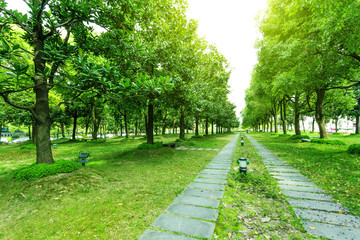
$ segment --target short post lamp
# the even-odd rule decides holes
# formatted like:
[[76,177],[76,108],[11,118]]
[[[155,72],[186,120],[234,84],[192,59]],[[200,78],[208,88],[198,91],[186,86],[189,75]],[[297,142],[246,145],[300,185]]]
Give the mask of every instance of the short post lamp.
[[246,174],[247,170],[247,166],[249,163],[249,161],[245,158],[239,158],[237,161],[237,162],[239,165],[239,172],[242,173]]
[[82,166],[85,167],[85,163],[86,163],[89,161],[85,158],[88,158],[90,154],[91,153],[82,153],[80,152],[79,156],[80,160],[79,163],[82,163]]
[[245,140],[241,139],[241,146],[244,146],[244,141]]
[[53,149],[56,149],[57,148],[57,144],[53,144]]

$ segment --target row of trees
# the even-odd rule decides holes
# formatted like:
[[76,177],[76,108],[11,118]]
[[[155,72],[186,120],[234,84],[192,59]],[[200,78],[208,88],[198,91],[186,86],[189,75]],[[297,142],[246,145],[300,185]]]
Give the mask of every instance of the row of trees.
[[242,111],[243,121],[243,126],[259,129],[268,125],[277,132],[280,121],[283,126],[283,131],[286,133],[289,120],[294,123],[296,135],[300,135],[300,119],[306,116],[314,116],[319,128],[321,138],[328,138],[324,123],[330,119],[334,119],[336,123],[341,117],[348,116],[356,118],[356,133],[359,133],[360,97],[359,63],[360,59],[360,29],[358,25],[360,1],[344,0],[323,1],[319,0],[269,0],[266,12],[259,22],[259,28],[263,37],[257,42],[258,54],[258,62],[253,71],[251,84],[246,93],[246,108]]
[[[237,122],[233,105],[227,101],[228,88],[227,83],[230,73],[227,61],[215,48],[196,35],[197,23],[185,17],[186,2],[181,0],[158,0],[154,1],[132,0],[103,1],[99,0],[32,0],[24,1],[30,9],[27,14],[7,9],[5,0],[0,0],[1,47],[0,94],[3,100],[1,113],[0,122],[16,121],[32,126],[37,152],[37,163],[53,163],[50,138],[51,127],[55,125],[63,126],[68,124],[71,118],[74,135],[79,118],[87,130],[90,125],[95,140],[100,127],[117,129],[122,128],[123,122],[125,130],[130,122],[138,127],[142,122],[146,129],[147,143],[153,144],[154,122],[162,121],[165,125],[170,117],[178,119],[181,139],[185,137],[186,122],[195,119],[196,127],[202,118],[207,124],[211,122],[222,128],[231,128]],[[101,33],[94,32],[94,26],[102,27]]]

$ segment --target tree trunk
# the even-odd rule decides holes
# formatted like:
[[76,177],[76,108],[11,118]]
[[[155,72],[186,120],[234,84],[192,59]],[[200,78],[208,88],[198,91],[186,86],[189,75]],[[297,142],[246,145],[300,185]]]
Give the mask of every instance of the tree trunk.
[[198,116],[195,116],[195,136],[198,136],[199,134],[199,120]]
[[64,123],[60,123],[61,130],[61,134],[64,139],[65,136],[65,128]]
[[316,131],[315,130],[315,117],[313,117],[312,126],[312,132]]
[[283,133],[286,134],[287,134],[287,122],[286,107],[287,107],[286,102],[287,101],[283,100],[283,104],[282,109],[283,113],[282,114],[283,130]]
[[39,84],[44,83],[34,89],[36,94],[35,113],[36,145],[36,150],[37,156],[36,163],[39,164],[45,163],[46,164],[53,164],[54,160],[52,154],[50,135],[50,130],[51,122],[49,108],[48,94],[48,90],[45,78],[41,72],[41,74],[37,73],[39,74],[35,74],[35,82]]
[[97,140],[97,138],[99,127],[101,122],[101,118],[99,118],[97,119],[95,106],[92,106],[92,120],[93,124],[92,139]]
[[323,111],[323,103],[325,96],[325,90],[323,89],[321,89],[316,91],[317,96],[316,105],[316,110],[315,115],[316,121],[319,127],[320,133],[320,138],[328,138],[325,125],[325,117]]
[[355,133],[358,134],[360,133],[360,125],[359,127],[360,123],[360,115],[356,116],[356,122]]
[[301,135],[300,122],[300,115],[299,102],[299,98],[297,94],[295,96],[294,111],[294,115],[295,123],[294,121],[295,127],[295,134],[297,135]]
[[167,111],[164,117],[163,116],[162,127],[162,135],[165,135],[166,133],[166,126],[167,114],[168,116]]
[[78,115],[77,117],[77,112],[75,112],[75,114],[73,118],[74,122],[73,120],[73,126],[72,139],[74,140],[76,139],[76,135],[77,121]]
[[213,136],[214,132],[214,122],[212,119],[211,126],[211,133]]
[[126,138],[129,138],[128,124],[127,119],[127,113],[125,109],[124,111],[124,115],[123,113],[124,121],[125,135]]
[[337,134],[338,130],[338,118],[336,118],[335,121],[335,131]]
[[205,134],[208,135],[209,134],[208,129],[209,125],[209,121],[208,117],[206,117],[205,124]]
[[135,136],[138,135],[138,122],[136,119],[135,124]]
[[185,119],[184,108],[182,105],[180,108],[180,134],[179,138],[182,140],[185,140]]
[[153,132],[154,128],[153,123],[154,125],[154,118],[153,105],[154,104],[150,103],[148,105],[148,125],[146,130],[147,140],[147,144],[154,144],[154,139]]
[[122,120],[120,120],[120,136],[124,135],[123,134],[123,127]]
[[32,128],[32,124],[28,125],[28,132],[29,138],[31,141],[32,137],[32,133],[31,128]]

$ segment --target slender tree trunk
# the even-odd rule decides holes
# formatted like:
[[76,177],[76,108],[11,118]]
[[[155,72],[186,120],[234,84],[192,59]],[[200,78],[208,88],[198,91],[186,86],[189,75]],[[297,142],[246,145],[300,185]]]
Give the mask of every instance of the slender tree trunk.
[[123,127],[122,120],[120,120],[120,136],[124,135],[123,134]]
[[209,134],[208,130],[209,126],[209,121],[208,117],[206,117],[205,124],[205,134],[208,135]]
[[75,115],[73,117],[73,124],[72,139],[74,140],[76,139],[76,135],[77,121],[78,115],[77,117],[77,112],[75,112]]
[[168,113],[166,111],[164,118],[163,116],[162,127],[162,135],[165,135],[166,133],[166,122]]
[[135,135],[138,135],[138,122],[136,119],[135,124]]
[[181,106],[180,109],[180,135],[179,137],[181,140],[185,140],[185,119],[184,106]]
[[316,91],[317,96],[316,105],[316,110],[315,115],[316,121],[319,127],[320,133],[320,138],[328,138],[325,125],[325,117],[323,111],[323,103],[325,96],[325,90],[323,89],[321,89]]
[[88,134],[89,126],[89,121],[85,121],[85,136],[89,135]]
[[336,118],[335,121],[335,131],[337,134],[338,130],[338,118]]
[[148,105],[148,125],[146,134],[147,136],[147,144],[154,144],[154,138],[153,134],[154,128],[154,118],[153,105],[154,104],[150,103]]
[[60,123],[61,131],[61,135],[64,139],[65,135],[65,127],[63,123]]
[[127,112],[128,111],[124,110],[124,115],[123,113],[124,121],[125,135],[126,138],[129,138],[128,124],[127,117]]
[[211,133],[213,136],[214,132],[214,122],[212,119],[211,126]]
[[199,120],[198,116],[195,116],[195,135],[198,136],[199,134]]
[[31,127],[32,129],[32,124],[29,124],[28,127],[28,132],[30,141],[32,138],[32,134]]
[[360,115],[356,116],[356,122],[355,133],[358,134],[360,133],[360,125],[359,127],[360,123]]

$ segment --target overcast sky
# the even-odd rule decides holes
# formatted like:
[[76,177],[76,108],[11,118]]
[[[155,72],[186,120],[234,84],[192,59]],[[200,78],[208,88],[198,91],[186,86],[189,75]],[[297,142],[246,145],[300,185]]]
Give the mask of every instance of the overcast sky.
[[248,1],[238,0],[188,0],[189,8],[187,13],[188,17],[199,21],[199,27],[198,34],[204,37],[208,41],[215,44],[220,52],[226,57],[233,69],[229,82],[231,89],[229,96],[229,100],[237,106],[237,116],[245,106],[245,90],[249,85],[251,77],[251,73],[253,66],[256,62],[256,51],[253,47],[258,36],[255,18],[259,11],[264,11],[266,7],[266,0],[252,0]]
[[[253,47],[258,36],[256,25],[255,16],[266,8],[266,0],[252,0],[248,1],[238,0],[188,0],[189,8],[187,13],[188,17],[199,21],[199,26],[198,34],[209,42],[216,45],[218,49],[228,60],[233,70],[229,82],[231,89],[229,96],[229,100],[234,103],[237,107],[236,111],[238,116],[245,105],[244,97],[245,93],[245,89],[249,86],[253,66],[256,62],[256,51]],[[27,7],[22,0],[7,0],[9,9],[16,9],[23,11]]]

